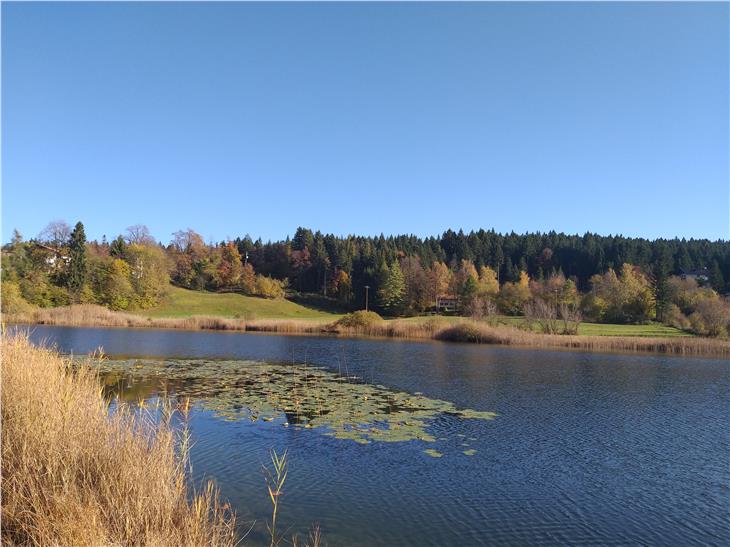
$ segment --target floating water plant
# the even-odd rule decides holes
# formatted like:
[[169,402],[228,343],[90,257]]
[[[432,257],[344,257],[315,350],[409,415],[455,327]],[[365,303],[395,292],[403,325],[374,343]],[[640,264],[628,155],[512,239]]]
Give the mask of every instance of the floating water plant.
[[412,394],[360,382],[350,376],[346,378],[324,369],[309,366],[263,363],[252,361],[178,360],[105,360],[99,366],[110,394],[125,398],[128,393],[139,401],[141,393],[148,397],[162,390],[173,396],[188,398],[224,419],[272,422],[306,428],[321,428],[326,434],[338,439],[348,439],[364,445],[374,441],[397,442],[416,440],[432,442],[436,439],[425,430],[431,420],[441,415],[467,419],[489,420],[495,417],[495,413],[458,408],[448,401],[429,398],[419,393]]

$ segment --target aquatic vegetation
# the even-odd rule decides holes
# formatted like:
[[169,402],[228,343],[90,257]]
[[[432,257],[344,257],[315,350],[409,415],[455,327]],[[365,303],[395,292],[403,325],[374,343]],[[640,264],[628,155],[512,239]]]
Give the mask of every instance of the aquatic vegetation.
[[464,454],[468,456],[472,456],[472,455],[476,454],[477,451],[474,449],[467,449],[469,450],[464,450],[463,453]]
[[430,456],[436,458],[441,458],[444,454],[438,451],[439,450],[431,449],[427,449],[423,451]]
[[430,421],[444,415],[465,419],[491,420],[497,415],[491,412],[457,408],[450,402],[364,383],[321,368],[307,366],[231,360],[105,360],[100,365],[108,392],[122,397],[132,392],[135,401],[141,397],[140,387],[145,386],[149,397],[155,390],[191,400],[225,420],[270,421],[274,425],[290,425],[307,429],[321,428],[325,435],[358,443],[419,441],[433,442],[437,439],[426,431]]
[[267,522],[267,528],[270,534],[270,547],[274,547],[280,543],[280,539],[277,534],[276,527],[278,513],[279,503],[283,488],[288,472],[288,463],[286,450],[280,455],[273,449],[270,455],[272,463],[273,469],[264,467],[268,494],[272,504],[272,515],[270,524]]

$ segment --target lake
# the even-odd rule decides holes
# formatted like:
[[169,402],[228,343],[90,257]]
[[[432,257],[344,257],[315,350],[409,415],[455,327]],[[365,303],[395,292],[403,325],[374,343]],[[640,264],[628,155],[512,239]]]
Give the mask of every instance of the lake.
[[[101,348],[117,364],[111,386],[120,396],[150,398],[163,389],[190,395],[193,406],[189,417],[194,480],[213,477],[237,511],[249,544],[265,544],[269,502],[262,471],[272,449],[289,451],[289,474],[280,503],[282,528],[305,535],[310,525],[318,522],[329,545],[543,545],[572,544],[729,545],[730,537],[730,363],[720,360],[655,355],[586,353],[410,341],[141,329],[74,328],[34,326],[30,337],[77,356]],[[281,407],[294,404],[300,409],[324,404],[325,412],[283,412]],[[265,387],[272,376],[280,383]]]

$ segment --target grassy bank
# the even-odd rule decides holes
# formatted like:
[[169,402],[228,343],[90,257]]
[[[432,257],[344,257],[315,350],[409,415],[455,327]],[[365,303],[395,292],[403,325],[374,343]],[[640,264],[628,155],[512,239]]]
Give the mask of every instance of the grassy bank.
[[235,544],[234,517],[218,500],[217,492],[210,484],[190,501],[185,473],[186,460],[175,450],[179,439],[167,426],[120,408],[110,415],[93,371],[84,368],[71,370],[69,361],[48,350],[33,348],[24,337],[2,335],[2,545],[119,545],[202,546]]
[[[694,336],[674,327],[654,322],[646,324],[614,324],[582,322],[578,328],[578,334],[588,336],[617,336],[640,337],[675,337],[680,336],[685,337]],[[540,334],[537,324],[530,325],[526,318],[522,316],[512,316],[500,315],[493,318],[491,322],[497,326],[509,326],[525,330],[532,330]],[[469,320],[463,317],[453,316],[444,316],[439,318],[454,325]],[[418,323],[430,320],[430,318],[420,317],[414,317],[403,320]]]
[[78,305],[67,307],[42,309],[23,316],[5,317],[11,322],[80,326],[143,327],[262,332],[297,334],[326,334],[352,336],[367,336],[418,339],[433,339],[445,341],[555,348],[570,348],[597,351],[640,351],[690,355],[730,356],[730,341],[690,336],[647,336],[547,335],[504,324],[492,326],[485,323],[461,318],[432,317],[412,319],[379,320],[361,325],[345,325],[340,322],[323,319],[298,320],[276,319],[243,320],[216,317],[154,318],[127,313],[113,312],[99,306],[89,305]]
[[298,302],[282,299],[268,299],[244,295],[237,293],[216,293],[204,291],[195,291],[171,286],[167,297],[162,304],[154,308],[140,312],[141,315],[157,318],[176,318],[196,316],[212,316],[230,319],[242,319],[246,320],[263,319],[327,319],[332,320],[337,319],[339,315],[328,310],[324,311],[317,300],[303,298]]

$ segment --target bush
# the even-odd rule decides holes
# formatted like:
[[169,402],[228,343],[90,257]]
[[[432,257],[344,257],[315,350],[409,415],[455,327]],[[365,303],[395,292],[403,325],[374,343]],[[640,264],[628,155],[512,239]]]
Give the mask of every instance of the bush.
[[2,308],[2,313],[9,314],[20,314],[30,312],[33,308],[33,306],[23,299],[18,283],[10,281],[3,281],[1,287],[0,304]]
[[690,320],[686,316],[676,304],[670,304],[665,314],[664,322],[676,328],[684,330],[689,330],[691,326]]
[[470,322],[464,322],[447,328],[437,333],[435,337],[438,340],[454,342],[497,344],[509,343],[508,337],[500,336],[499,331],[488,326]]
[[255,295],[267,298],[283,298],[286,293],[286,283],[282,281],[261,275],[257,275],[255,279]]
[[705,334],[706,330],[706,326],[702,317],[700,313],[694,311],[689,317],[690,327],[693,332],[699,334]]
[[730,305],[719,298],[701,300],[698,304],[695,312],[690,316],[699,316],[699,321],[695,320],[698,327],[698,333],[716,337],[719,336],[726,336],[728,333],[728,327],[730,324]]
[[384,320],[382,318],[379,314],[372,311],[368,311],[360,310],[346,315],[337,321],[335,325],[351,328],[368,328]]
[[68,292],[65,288],[54,285],[49,282],[45,276],[37,275],[33,275],[20,281],[20,290],[23,297],[27,302],[42,307],[49,307],[64,306],[69,304],[70,300]]

